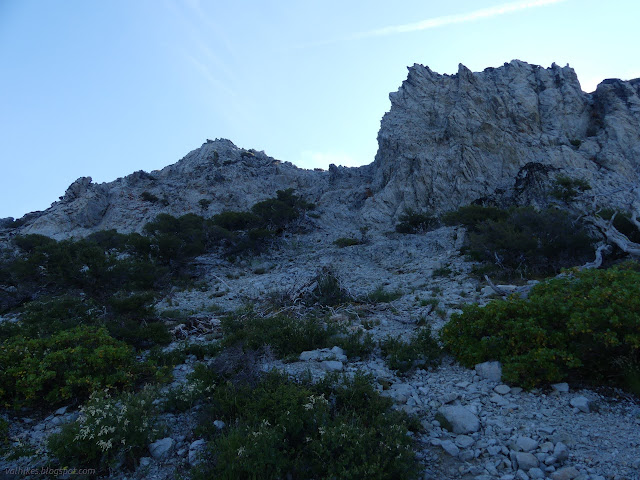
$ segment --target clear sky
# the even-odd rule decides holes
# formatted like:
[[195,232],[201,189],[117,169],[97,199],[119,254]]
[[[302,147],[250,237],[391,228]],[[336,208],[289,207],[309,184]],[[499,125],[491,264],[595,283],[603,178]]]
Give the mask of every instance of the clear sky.
[[374,159],[380,119],[390,106],[388,96],[406,77],[406,67],[419,62],[440,73],[455,73],[459,62],[476,71],[517,59],[548,67],[553,62],[574,67],[585,91],[592,91],[603,78],[639,78],[640,4],[637,0],[455,0],[448,1],[404,0],[209,1],[205,0],[0,0],[0,217],[19,217],[29,211],[45,209],[79,176],[92,176],[95,182],[110,181],[137,170],[151,171],[175,162],[210,138],[229,138],[240,147],[253,148],[305,168],[326,167],[331,163],[353,166],[369,163]]

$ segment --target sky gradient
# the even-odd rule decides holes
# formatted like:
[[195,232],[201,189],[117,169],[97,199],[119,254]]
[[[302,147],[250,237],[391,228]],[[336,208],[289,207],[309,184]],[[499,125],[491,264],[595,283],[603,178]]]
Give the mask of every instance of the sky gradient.
[[91,176],[95,182],[108,182],[137,170],[151,171],[175,162],[210,138],[228,138],[240,147],[253,148],[305,168],[326,167],[331,163],[353,166],[372,163],[377,149],[376,138],[382,116],[389,108],[388,92],[397,90],[407,73],[406,67],[418,62],[439,73],[456,73],[460,62],[475,72],[516,59],[548,67],[554,62],[575,68],[584,91],[592,91],[603,78],[640,78],[638,58],[640,3],[635,0],[531,0],[507,2],[498,0],[406,1],[288,1],[123,0],[95,1],[0,0],[0,218],[48,208],[78,176]]

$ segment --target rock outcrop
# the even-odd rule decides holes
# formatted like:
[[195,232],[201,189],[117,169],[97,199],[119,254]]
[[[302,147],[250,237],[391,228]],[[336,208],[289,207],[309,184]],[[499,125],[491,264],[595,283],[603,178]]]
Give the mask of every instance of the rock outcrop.
[[227,209],[244,209],[282,189],[292,188],[331,215],[321,215],[322,228],[347,230],[364,225],[388,230],[405,209],[440,212],[473,202],[491,201],[500,204],[546,204],[553,179],[560,174],[589,181],[595,195],[607,193],[602,200],[623,207],[632,201],[630,187],[637,184],[640,161],[640,80],[604,80],[593,93],[584,93],[572,68],[553,65],[547,69],[516,60],[503,66],[474,73],[461,65],[456,75],[440,75],[421,65],[414,65],[399,90],[391,95],[391,110],[383,117],[378,137],[379,149],[373,164],[358,168],[330,167],[328,171],[305,170],[267,156],[264,152],[243,149],[224,139],[207,142],[175,164],[151,173],[140,171],[110,183],[95,185],[88,176],[77,179],[62,198],[45,211],[31,214],[20,221],[22,233],[39,233],[58,238],[85,235],[97,230],[114,228],[124,232],[138,230],[162,211],[176,216],[191,212],[209,216]]
[[[375,173],[374,188],[376,204],[370,216],[396,215],[406,209],[443,211],[485,199],[522,204],[544,203],[550,179],[560,174],[587,180],[598,193],[637,183],[640,163],[640,79],[630,81],[604,80],[591,95],[583,92],[573,69],[554,65],[547,69],[515,60],[499,68],[487,68],[483,72],[473,73],[461,64],[456,75],[440,75],[421,65],[410,66],[408,77],[398,91],[390,95],[392,107],[382,120],[378,137],[379,149],[374,163]],[[610,199],[621,204],[630,200],[623,191]]]

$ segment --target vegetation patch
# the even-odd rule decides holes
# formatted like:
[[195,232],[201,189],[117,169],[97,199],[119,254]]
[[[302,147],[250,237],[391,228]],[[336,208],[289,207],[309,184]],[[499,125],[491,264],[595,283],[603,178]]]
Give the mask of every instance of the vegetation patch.
[[500,360],[503,364],[505,380],[530,388],[538,385],[569,380],[577,380],[599,385],[605,384],[623,387],[640,394],[640,275],[637,264],[630,263],[604,270],[587,270],[575,273],[570,277],[556,278],[535,286],[527,299],[494,300],[485,307],[470,305],[463,307],[463,313],[452,315],[451,321],[443,327],[441,334],[447,348],[466,366],[490,360]]
[[92,392],[105,388],[127,388],[133,385],[142,368],[136,363],[133,351],[130,346],[109,336],[106,330],[93,327],[83,326],[61,332],[46,338],[27,339],[21,336],[12,337],[0,344],[0,363],[3,367],[0,371],[0,401],[7,407],[35,406],[39,404],[56,405],[69,400],[87,398]]
[[133,468],[139,458],[148,454],[147,446],[159,437],[160,430],[156,420],[157,410],[154,403],[157,395],[154,389],[147,387],[137,393],[124,393],[114,396],[104,391],[95,392],[81,409],[79,418],[74,422],[63,425],[61,432],[52,434],[48,440],[48,448],[62,465],[73,467],[97,468],[101,472],[106,473],[109,469],[123,464],[129,468]]
[[278,373],[273,372],[263,377],[254,387],[224,383],[216,386],[207,417],[211,419],[222,419],[230,426],[219,434],[211,432],[210,441],[201,466],[196,468],[194,479],[218,478],[223,479],[250,478],[288,478],[304,479],[325,478],[358,479],[419,478],[421,468],[415,457],[412,440],[408,433],[416,424],[405,414],[391,409],[392,401],[379,395],[371,384],[371,379],[359,374],[352,379],[332,377],[314,385],[307,382],[297,383]]
[[255,316],[247,316],[243,318],[232,315],[222,319],[223,336],[223,345],[230,346],[240,344],[246,349],[257,350],[264,346],[268,345],[274,354],[279,358],[300,354],[301,352],[326,347],[330,341],[339,331],[337,325],[327,325],[315,317],[303,318],[295,318],[279,315],[262,318]]
[[349,237],[340,237],[333,242],[337,247],[343,248],[358,245],[362,243],[358,240],[359,239]]
[[422,327],[409,341],[405,341],[398,337],[388,337],[380,342],[380,346],[382,354],[389,368],[402,372],[406,372],[415,368],[426,368],[437,364],[441,355],[441,350],[429,327]]
[[425,232],[438,226],[438,222],[437,218],[425,213],[416,212],[408,208],[403,214],[399,216],[399,222],[395,228],[397,233],[412,234]]
[[572,178],[565,175],[560,175],[555,179],[555,183],[551,193],[553,197],[566,203],[570,203],[574,199],[581,193],[592,188],[587,181],[583,179]]
[[386,291],[382,285],[367,295],[367,301],[374,303],[388,303],[398,299],[398,298],[402,297],[402,292],[398,291]]

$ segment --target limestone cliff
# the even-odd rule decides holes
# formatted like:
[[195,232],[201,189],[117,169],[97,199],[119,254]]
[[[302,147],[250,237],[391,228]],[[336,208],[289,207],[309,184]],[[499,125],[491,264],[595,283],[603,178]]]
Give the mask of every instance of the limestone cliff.
[[[499,68],[487,68],[483,72],[473,73],[461,64],[456,75],[440,75],[421,65],[410,66],[408,76],[398,91],[390,95],[392,107],[382,120],[378,138],[379,148],[375,161],[375,205],[369,203],[370,216],[394,215],[406,208],[442,211],[488,197],[501,201],[514,201],[518,203],[535,203],[543,201],[545,192],[535,188],[534,176],[549,178],[561,173],[588,180],[597,192],[628,184],[637,184],[640,161],[640,79],[630,81],[604,80],[591,95],[583,92],[573,69],[554,65],[547,69],[515,60]],[[622,203],[628,200],[624,191],[610,200]]]

